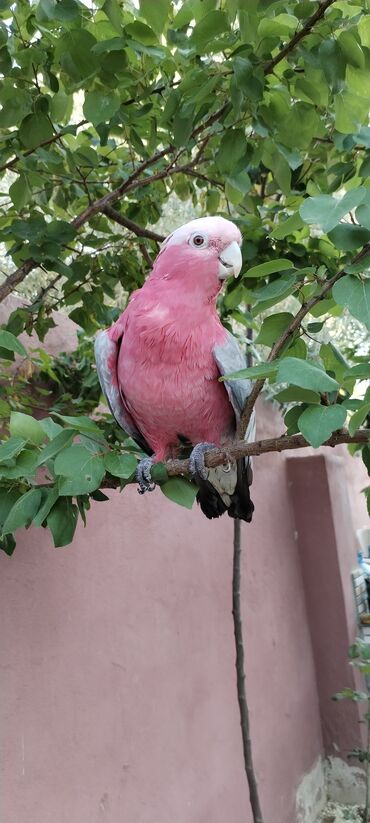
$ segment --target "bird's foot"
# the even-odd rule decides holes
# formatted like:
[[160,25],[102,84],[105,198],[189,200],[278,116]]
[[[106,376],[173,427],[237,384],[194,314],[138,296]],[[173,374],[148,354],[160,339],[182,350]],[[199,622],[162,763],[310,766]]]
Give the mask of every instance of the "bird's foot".
[[136,479],[139,485],[138,492],[141,495],[149,491],[149,492],[154,490],[156,484],[152,481],[151,476],[151,470],[153,466],[153,460],[148,457],[142,459],[139,463],[137,467],[136,474]]
[[215,448],[215,444],[206,442],[196,444],[191,453],[189,459],[189,471],[190,475],[195,481],[199,480],[207,480],[209,471],[205,465],[204,458],[205,453],[211,449]]

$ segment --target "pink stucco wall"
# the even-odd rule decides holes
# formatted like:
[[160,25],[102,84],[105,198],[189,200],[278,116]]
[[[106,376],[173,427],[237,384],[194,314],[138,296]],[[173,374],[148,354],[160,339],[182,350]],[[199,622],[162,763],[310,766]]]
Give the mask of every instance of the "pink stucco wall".
[[[110,503],[96,504],[72,546],[55,551],[42,530],[25,532],[12,559],[1,556],[0,622],[2,629],[1,773],[2,823],[157,823],[241,823],[250,819],[244,775],[235,688],[231,595],[232,525],[228,518],[210,524],[196,509],[190,512],[168,502],[158,491],[141,499],[132,487],[123,494],[112,492]],[[256,464],[254,494],[256,513],[252,526],[243,528],[244,617],[253,743],[266,823],[293,823],[295,788],[322,750],[319,709],[309,627],[283,455],[265,455]],[[263,403],[264,431],[269,435],[276,419],[270,408]]]
[[[233,631],[231,610],[232,524],[228,517],[209,523],[197,509],[188,511],[168,502],[158,491],[141,499],[132,486],[122,494],[111,492],[109,502],[92,506],[86,530],[80,524],[73,546],[55,550],[44,530],[23,532],[13,557],[0,556],[1,695],[0,712],[0,821],[7,823],[251,823],[248,795],[244,774],[235,683]],[[251,729],[265,823],[295,823],[295,793],[300,781],[323,751],[320,710],[310,617],[295,520],[296,514],[287,475],[287,453],[262,455],[255,462],[254,499],[256,510],[252,526],[243,526],[243,600],[248,689],[251,709]],[[282,425],[270,405],[259,403],[260,437],[280,432]],[[361,511],[356,513],[358,527],[364,523]],[[364,485],[360,468],[355,482]]]

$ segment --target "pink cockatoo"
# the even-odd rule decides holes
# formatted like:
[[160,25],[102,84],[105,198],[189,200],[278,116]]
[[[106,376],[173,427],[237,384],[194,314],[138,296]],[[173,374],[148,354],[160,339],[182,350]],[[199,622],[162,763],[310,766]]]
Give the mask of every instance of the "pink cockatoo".
[[[250,460],[242,459],[231,465],[208,470],[204,463],[204,452],[213,445],[230,445],[233,441],[241,411],[252,387],[249,379],[219,382],[219,377],[246,367],[245,359],[235,338],[222,325],[216,310],[216,300],[226,278],[231,275],[238,276],[242,264],[241,247],[242,239],[239,229],[230,221],[217,215],[193,220],[176,230],[164,241],[151,273],[142,288],[133,293],[126,309],[110,329],[98,334],[95,346],[97,369],[102,388],[113,415],[121,427],[151,456],[142,460],[138,465],[137,476],[140,493],[154,489],[150,474],[153,463],[177,455],[186,442],[194,447],[190,457],[191,474],[198,487],[197,500],[207,518],[217,517],[227,511],[230,516],[250,521],[254,507],[248,490],[252,479]],[[246,440],[254,439],[255,423],[253,415],[246,433]]]

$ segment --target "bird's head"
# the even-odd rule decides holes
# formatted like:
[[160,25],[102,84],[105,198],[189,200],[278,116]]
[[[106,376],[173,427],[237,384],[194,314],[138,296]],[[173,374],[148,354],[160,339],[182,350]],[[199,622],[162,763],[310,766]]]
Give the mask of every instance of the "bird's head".
[[218,216],[210,216],[202,218],[195,219],[178,228],[164,240],[159,254],[155,262],[151,278],[166,281],[182,291],[201,293],[207,301],[216,297],[226,279],[230,276],[238,277],[242,264],[241,246],[242,238],[239,229],[230,221]]

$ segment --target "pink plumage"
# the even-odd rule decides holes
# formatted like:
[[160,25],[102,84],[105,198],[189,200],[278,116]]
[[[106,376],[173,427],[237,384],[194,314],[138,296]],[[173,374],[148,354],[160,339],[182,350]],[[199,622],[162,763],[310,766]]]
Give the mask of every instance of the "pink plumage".
[[116,400],[119,392],[123,420],[131,423],[153,452],[153,461],[161,461],[176,454],[184,439],[194,445],[205,441],[219,445],[232,439],[236,428],[235,409],[230,401],[230,391],[225,384],[219,382],[220,370],[214,351],[226,346],[230,336],[222,326],[216,310],[216,300],[226,275],[239,273],[241,236],[238,228],[231,222],[219,217],[208,217],[192,221],[174,232],[163,244],[149,277],[141,289],[133,293],[126,309],[118,320],[107,332],[111,348],[105,353],[107,370],[102,378],[102,367],[98,373],[114,414],[115,401],[107,390],[109,380]]

